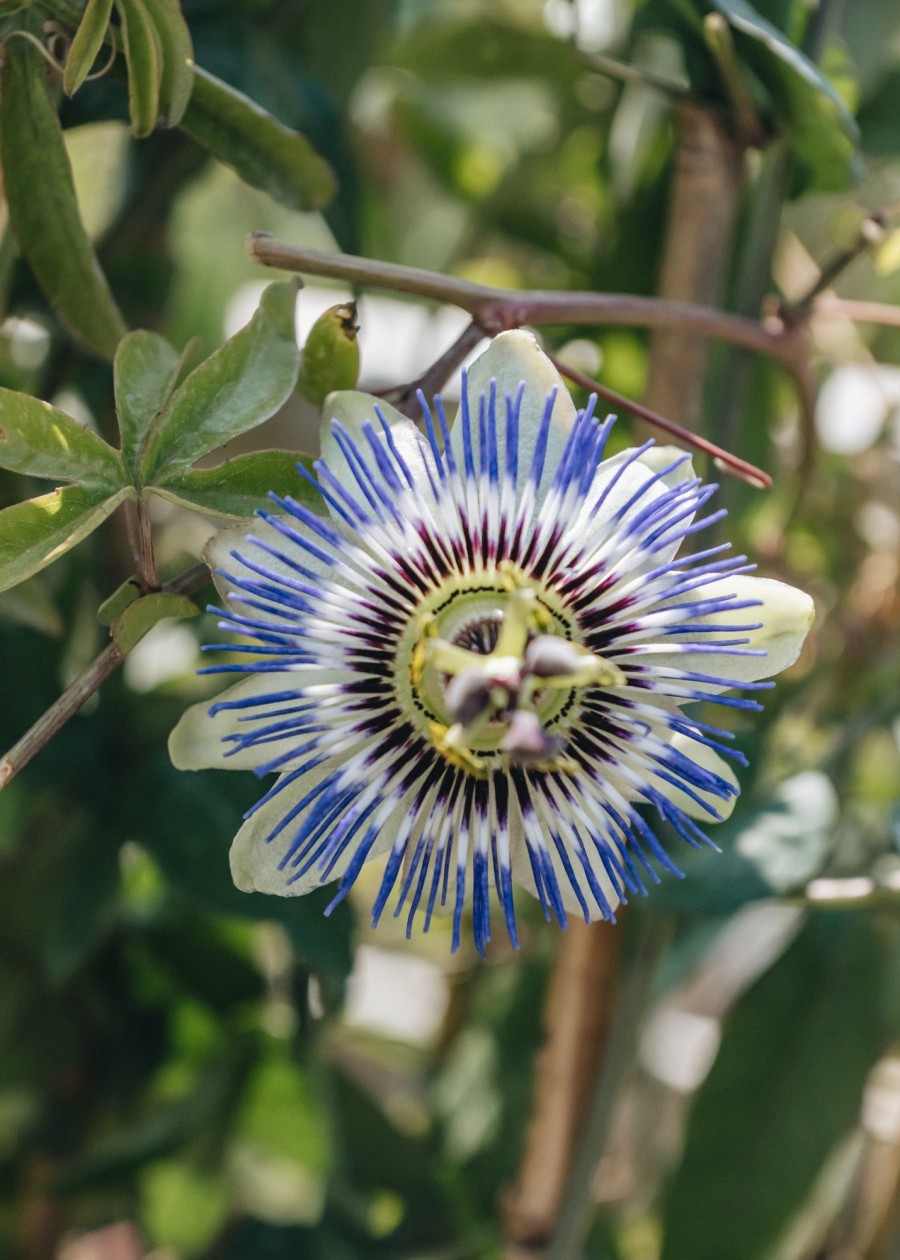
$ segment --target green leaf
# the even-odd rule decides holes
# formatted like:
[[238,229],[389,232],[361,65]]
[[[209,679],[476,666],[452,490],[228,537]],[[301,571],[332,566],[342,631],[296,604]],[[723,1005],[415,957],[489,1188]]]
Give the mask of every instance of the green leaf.
[[858,115],[858,122],[861,130],[863,150],[877,156],[892,156],[900,152],[900,128],[897,121],[900,116],[900,70],[894,68],[882,78],[877,88],[865,101]]
[[[757,1260],[769,1253],[809,1193],[824,1161],[857,1120],[864,1083],[886,1040],[881,1008],[886,972],[886,951],[870,918],[855,913],[815,915],[783,957],[741,998],[726,1021],[719,1054],[691,1112],[683,1158],[671,1184],[666,1204],[663,1260]],[[739,1228],[735,1220],[735,1204],[740,1204]]]
[[160,92],[162,76],[162,58],[159,38],[143,0],[115,0],[120,20],[123,46],[128,69],[129,110],[132,132],[136,138],[147,137],[155,128],[159,114]]
[[14,586],[59,558],[95,529],[125,500],[134,496],[134,488],[124,487],[111,496],[107,488],[74,485],[60,488],[49,494],[17,504],[0,511],[0,591]]
[[79,217],[70,165],[59,123],[45,88],[45,63],[36,49],[21,39],[8,40],[4,52],[0,132],[6,193],[11,225],[20,249],[44,293],[70,331],[103,358],[112,359],[117,343],[127,329]]
[[322,509],[322,500],[318,491],[297,472],[298,461],[310,468],[312,460],[289,452],[279,451],[263,451],[245,454],[211,469],[189,469],[162,480],[150,489],[173,502],[192,509],[227,517],[246,518],[265,505],[270,491],[282,496],[290,495],[316,509]]
[[244,95],[201,69],[196,68],[192,96],[181,123],[182,129],[219,160],[232,167],[245,182],[263,191],[290,209],[303,210],[321,209],[332,201],[336,191],[336,181],[330,165],[317,153],[306,138],[284,125]]
[[125,335],[117,349],[114,362],[114,387],[123,458],[132,476],[136,475],[140,448],[153,421],[168,400],[175,386],[181,362],[178,352],[161,336],[143,329]]
[[123,654],[127,654],[159,621],[170,618],[190,618],[198,615],[200,610],[196,604],[186,596],[164,592],[155,592],[130,602],[112,625],[113,639]]
[[194,84],[194,71],[193,48],[190,32],[182,14],[178,0],[144,0],[146,10],[155,29],[162,55],[162,66],[159,93],[159,125],[173,127],[181,122],[191,96]]
[[84,82],[102,47],[111,17],[113,0],[88,0],[79,26],[70,46],[66,61],[63,82],[64,92],[71,97]]
[[124,611],[141,596],[141,586],[137,578],[133,576],[125,580],[107,599],[102,602],[97,611],[97,620],[100,625],[111,626]]
[[63,481],[77,481],[106,488],[107,492],[118,489],[128,480],[121,456],[93,431],[46,403],[28,395],[0,388],[0,467],[34,476]]
[[150,427],[141,461],[141,476],[145,486],[159,481],[164,470],[182,469],[272,416],[290,396],[297,378],[299,355],[294,330],[295,283],[279,282],[268,287],[251,322],[188,376]]
[[728,20],[735,33],[737,50],[772,94],[777,122],[791,141],[798,156],[810,169],[812,186],[820,190],[843,189],[855,175],[859,132],[837,91],[817,66],[775,26],[764,18],[747,0],[712,0],[712,7]]

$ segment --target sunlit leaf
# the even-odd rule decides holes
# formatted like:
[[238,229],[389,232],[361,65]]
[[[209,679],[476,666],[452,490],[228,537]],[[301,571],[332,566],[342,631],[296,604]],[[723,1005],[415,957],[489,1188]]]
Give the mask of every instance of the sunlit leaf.
[[[172,501],[196,510],[222,516],[240,518],[252,515],[255,510],[265,506],[270,491],[282,496],[288,495],[305,502],[315,509],[322,507],[321,494],[297,472],[298,455],[282,451],[261,451],[240,456],[214,468],[175,471],[170,478],[162,478],[151,489]],[[308,466],[311,461],[304,457],[303,462]]]
[[121,456],[93,431],[46,403],[25,394],[0,388],[0,466],[21,473],[62,481],[77,481],[116,491],[127,479]]
[[294,331],[295,286],[290,282],[279,282],[268,287],[251,322],[190,374],[171,397],[149,430],[140,466],[144,484],[153,484],[165,470],[181,469],[272,416],[290,396],[297,377],[299,354]]
[[13,586],[50,564],[68,551],[95,529],[123,502],[134,495],[132,487],[124,487],[111,496],[107,488],[72,485],[60,488],[46,495],[17,504],[0,511],[0,591]]

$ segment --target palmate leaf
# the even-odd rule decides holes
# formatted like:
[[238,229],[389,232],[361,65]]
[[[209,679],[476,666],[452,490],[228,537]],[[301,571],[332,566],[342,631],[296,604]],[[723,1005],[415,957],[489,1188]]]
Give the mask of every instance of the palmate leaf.
[[721,75],[711,56],[704,37],[703,17],[714,11],[729,22],[736,50],[757,90],[762,112],[781,134],[787,137],[799,161],[803,176],[797,183],[820,190],[844,188],[857,174],[859,130],[830,80],[787,35],[747,0],[649,0],[637,13],[634,30],[663,30],[673,35],[681,45],[694,89],[704,95],[722,96]]
[[150,488],[163,497],[190,509],[226,517],[245,518],[266,505],[270,492],[283,496],[288,495],[306,503],[315,510],[323,508],[319,492],[297,472],[298,461],[309,467],[311,461],[294,453],[276,450],[248,453],[210,469],[188,469],[161,480]]
[[737,50],[772,93],[777,121],[791,140],[797,156],[810,168],[812,185],[819,190],[843,189],[855,175],[859,133],[856,125],[831,82],[813,62],[774,25],[769,22],[746,0],[713,0],[713,6],[729,23],[735,33]]
[[263,295],[259,307],[249,324],[194,370],[175,391],[147,431],[139,471],[142,483],[149,486],[169,479],[231,439],[254,428],[273,415],[292,393],[300,365],[294,329],[295,286],[291,281],[270,285]]

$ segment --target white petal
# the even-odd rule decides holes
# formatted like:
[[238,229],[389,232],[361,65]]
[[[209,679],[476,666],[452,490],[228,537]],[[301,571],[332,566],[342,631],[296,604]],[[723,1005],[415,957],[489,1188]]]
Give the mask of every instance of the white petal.
[[[267,522],[258,517],[250,521],[221,530],[209,540],[203,552],[203,557],[212,572],[216,588],[224,601],[234,589],[234,585],[221,575],[223,571],[239,578],[253,579],[258,576],[236,560],[232,554],[234,550],[247,560],[264,568],[276,575],[302,580],[299,574],[264,550],[259,544],[250,541],[250,535],[275,549],[290,555],[301,565],[319,577],[329,572],[329,567],[311,553],[289,541]],[[302,533],[304,528],[292,520],[292,525]]]
[[[676,446],[655,444],[638,457],[640,462],[657,474],[667,468],[672,469],[660,478],[660,483],[670,490],[685,482],[694,480],[696,474],[689,453]],[[674,464],[678,465],[674,468],[670,468]]]
[[174,766],[180,770],[224,769],[241,770],[254,769],[288,751],[297,743],[297,735],[258,747],[247,748],[227,755],[234,743],[223,738],[230,734],[247,732],[250,724],[238,722],[239,716],[253,710],[223,710],[210,717],[209,710],[215,702],[245,699],[295,689],[299,684],[296,675],[274,673],[250,676],[218,696],[196,704],[187,709],[169,736],[169,754]]
[[383,429],[376,413],[376,406],[389,426],[392,440],[411,473],[417,491],[427,495],[430,489],[428,470],[434,471],[433,460],[427,443],[411,420],[384,401],[361,391],[337,391],[326,398],[322,411],[321,452],[328,469],[358,502],[361,497],[360,488],[352,469],[340,447],[332,428],[332,420],[338,421],[349,433],[367,464],[373,464],[371,447],[363,431],[364,425],[369,422],[377,434],[383,435]]
[[[693,796],[675,786],[668,780],[655,775],[649,776],[655,789],[670,802],[688,816],[712,824],[727,819],[732,813],[736,803],[740,785],[731,765],[714,750],[688,736],[678,733],[670,741],[674,749],[703,769],[723,779],[735,789],[735,794],[724,798],[713,792],[692,786]],[[695,797],[709,804],[714,813],[699,804]]]
[[[528,474],[531,466],[535,443],[549,393],[556,389],[542,482],[536,501],[540,505],[551,483],[577,413],[568,391],[556,369],[541,349],[532,333],[522,330],[512,330],[498,335],[467,372],[467,393],[474,449],[478,452],[478,429],[479,399],[482,393],[488,398],[492,379],[496,380],[497,397],[498,453],[501,470],[505,459],[505,395],[515,396],[522,381],[525,387],[519,418],[518,466],[520,485]],[[462,426],[457,417],[451,435],[452,450],[459,466],[463,464],[463,441]]]
[[[520,822],[514,815],[510,821],[511,874],[514,881],[534,898],[539,898],[532,867]],[[567,913],[584,922],[584,910],[562,865],[554,845],[548,842],[546,848],[553,864],[562,901]],[[582,830],[586,841],[585,850],[586,860],[613,913],[622,900],[602,863],[596,847]],[[602,921],[604,917],[588,882],[581,859],[571,842],[566,845],[571,864],[586,904],[590,922]]]
[[[646,657],[647,663],[676,668],[732,680],[735,685],[770,677],[786,669],[796,661],[815,616],[815,607],[811,597],[798,589],[779,581],[746,575],[720,578],[695,590],[687,597],[692,601],[732,595],[738,600],[759,600],[759,605],[709,614],[692,619],[692,624],[718,626],[727,637],[729,627],[760,624],[760,628],[747,631],[735,630],[733,638],[747,639],[746,648],[766,652],[761,656],[730,655],[726,653],[665,653]],[[671,635],[672,639],[702,642],[706,636],[686,633]]]
[[[268,843],[267,838],[283,819],[321,779],[339,766],[336,762],[330,762],[306,774],[277,793],[244,822],[233,841],[230,854],[231,872],[235,884],[240,890],[248,892],[257,891],[286,897],[303,895],[321,885],[321,873],[316,863],[302,876],[290,883],[292,868],[279,869],[279,863],[289,848],[300,825],[312,804]],[[387,820],[369,853],[369,859],[377,857],[389,849],[396,835],[403,810],[398,808]],[[340,879],[354,855],[357,847],[352,841],[329,873],[327,883]],[[356,836],[361,840],[364,826]]]

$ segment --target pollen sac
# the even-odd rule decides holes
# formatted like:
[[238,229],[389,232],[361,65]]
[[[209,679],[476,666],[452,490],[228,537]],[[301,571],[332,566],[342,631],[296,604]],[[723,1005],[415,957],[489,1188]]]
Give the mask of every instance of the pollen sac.
[[565,741],[561,736],[549,734],[542,726],[538,717],[533,711],[520,709],[514,711],[510,717],[509,727],[500,747],[512,763],[532,765],[551,761],[562,751]]
[[576,674],[583,664],[583,654],[568,640],[557,635],[538,635],[531,640],[526,649],[524,659],[524,672],[538,678],[543,678]]
[[473,726],[490,717],[496,707],[495,702],[497,689],[483,670],[474,667],[462,671],[451,678],[445,692],[445,701],[447,709],[453,720],[465,728]]

